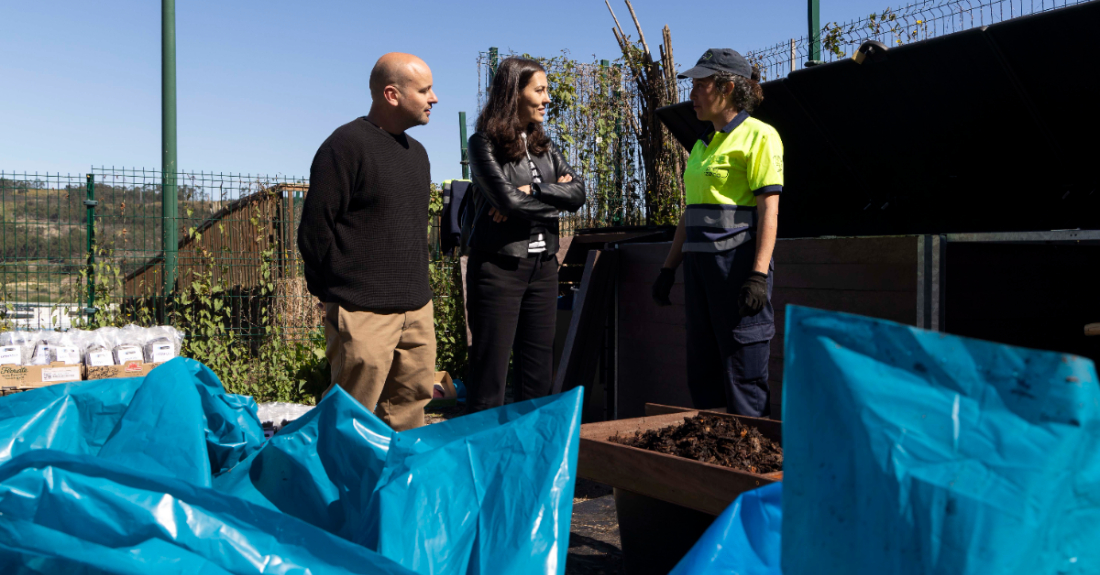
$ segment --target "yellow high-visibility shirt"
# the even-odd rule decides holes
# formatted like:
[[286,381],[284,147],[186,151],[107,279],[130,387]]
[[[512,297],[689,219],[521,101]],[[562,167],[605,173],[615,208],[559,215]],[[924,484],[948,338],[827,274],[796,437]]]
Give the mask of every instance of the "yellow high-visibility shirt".
[[741,112],[725,127],[711,135],[709,141],[697,140],[685,167],[684,178],[687,208],[685,212],[687,236],[683,251],[718,252],[732,249],[754,238],[757,212],[757,195],[781,193],[783,185],[783,150],[781,138],[772,126]]

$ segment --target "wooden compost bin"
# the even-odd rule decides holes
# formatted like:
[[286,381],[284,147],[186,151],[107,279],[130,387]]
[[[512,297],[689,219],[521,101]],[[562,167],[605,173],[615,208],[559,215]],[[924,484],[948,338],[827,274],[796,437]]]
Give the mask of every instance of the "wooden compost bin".
[[[615,490],[616,509],[619,521],[624,565],[628,574],[667,573],[691,547],[716,516],[726,509],[740,493],[780,480],[782,472],[761,475],[632,447],[609,441],[613,436],[632,436],[636,433],[675,425],[700,411],[651,404],[646,406],[647,417],[582,424],[578,462],[578,476],[612,486]],[[757,428],[767,438],[781,443],[781,421],[708,412],[717,416],[738,419],[741,423]]]

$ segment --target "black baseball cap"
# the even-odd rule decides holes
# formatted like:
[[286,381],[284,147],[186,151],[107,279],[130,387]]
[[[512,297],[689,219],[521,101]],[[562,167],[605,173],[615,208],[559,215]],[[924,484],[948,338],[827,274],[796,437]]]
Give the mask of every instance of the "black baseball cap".
[[744,57],[732,49],[724,48],[722,49],[709,49],[697,62],[696,66],[679,74],[677,78],[705,78],[711,76],[717,72],[725,72],[751,79],[752,67]]

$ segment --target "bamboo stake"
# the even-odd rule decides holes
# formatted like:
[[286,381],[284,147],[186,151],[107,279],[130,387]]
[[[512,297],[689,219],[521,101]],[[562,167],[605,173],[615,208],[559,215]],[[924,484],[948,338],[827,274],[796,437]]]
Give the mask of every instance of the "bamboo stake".
[[644,36],[644,33],[637,18],[630,0],[625,0],[626,5],[639,32],[639,36],[646,56],[649,61],[652,62],[652,55]]
[[[676,84],[676,73],[671,40],[671,35],[669,27],[666,24],[663,29],[664,51],[664,55],[666,59],[664,66],[669,81],[674,87]],[[678,100],[678,88],[675,99]]]
[[614,35],[617,41],[618,42],[630,69],[633,79],[638,86],[639,90],[645,92],[645,83],[641,71],[636,68],[630,57],[625,38],[620,36],[618,32],[614,29],[612,29]]
[[625,34],[622,30],[622,28],[612,8],[609,3],[609,0],[605,0],[605,4],[606,4],[614,20],[619,33],[625,38]]

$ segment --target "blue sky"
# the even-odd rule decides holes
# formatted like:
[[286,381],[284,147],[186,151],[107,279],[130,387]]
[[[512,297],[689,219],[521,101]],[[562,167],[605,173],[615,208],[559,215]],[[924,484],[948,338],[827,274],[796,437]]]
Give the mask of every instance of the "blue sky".
[[[469,0],[462,2],[404,0],[399,2],[331,1],[177,0],[178,159],[181,170],[307,176],[314,151],[333,129],[369,110],[368,74],[376,58],[387,51],[407,51],[423,57],[432,68],[439,101],[430,124],[409,133],[427,146],[435,182],[459,176],[458,111],[465,110],[470,124],[475,120],[478,82],[476,57],[490,46],[551,57],[566,48],[576,60],[615,59],[618,49],[610,30],[613,24],[603,0],[567,0],[547,2]],[[52,1],[6,2],[0,14],[0,171],[82,173],[93,165],[160,168],[160,2],[153,0]],[[677,63],[686,68],[708,47],[726,46],[745,52],[806,34],[806,0],[731,1],[727,2],[635,0],[635,10],[654,50],[663,24],[670,26]],[[821,22],[850,20],[892,5],[886,0],[822,0]],[[633,35],[633,26],[622,0],[611,2],[623,26]]]

